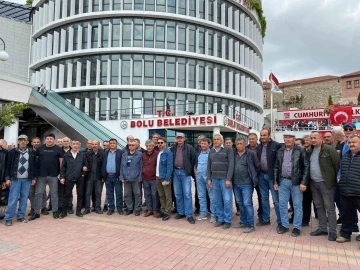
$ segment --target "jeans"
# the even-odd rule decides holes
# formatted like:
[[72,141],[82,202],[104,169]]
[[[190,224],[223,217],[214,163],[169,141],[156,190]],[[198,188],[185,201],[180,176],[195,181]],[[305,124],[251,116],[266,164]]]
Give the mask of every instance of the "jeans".
[[121,181],[115,176],[107,176],[105,181],[106,189],[106,195],[108,200],[109,210],[115,211],[115,202],[114,191],[115,189],[116,203],[116,207],[118,211],[122,211],[123,209],[123,185]]
[[[65,185],[64,183],[65,188],[64,205],[68,205],[72,196],[74,186],[75,186],[76,183],[77,198],[76,213],[80,213],[82,208],[83,202],[84,192],[84,177],[80,177],[80,178],[74,181],[66,179],[65,180]],[[62,211],[66,214],[68,209],[63,207]]]
[[139,183],[138,181],[131,182],[125,180],[124,185],[124,197],[128,212],[129,211],[133,211],[137,212],[141,210],[141,193]]
[[342,218],[342,226],[340,231],[340,235],[345,238],[350,239],[352,233],[353,225],[353,215],[354,211],[360,211],[360,197],[352,196],[344,196],[342,195],[341,199],[343,204],[344,210],[344,214]]
[[246,225],[253,227],[255,226],[254,221],[254,211],[252,197],[254,188],[252,184],[234,184],[234,189],[236,200],[239,206],[240,214],[240,222]]
[[159,196],[158,194],[156,180],[144,180],[143,182],[144,194],[147,208],[149,212],[159,211]]
[[270,179],[268,174],[263,173],[259,173],[259,185],[261,196],[263,215],[263,221],[265,222],[269,222],[270,220],[270,211],[269,194],[269,190],[270,190],[273,201],[274,206],[276,215],[277,217],[276,222],[281,225],[281,221],[279,209],[279,198],[278,191],[275,190],[273,186],[274,185],[273,180]]
[[7,211],[5,214],[5,220],[12,220],[13,217],[16,211],[17,202],[19,201],[19,207],[17,215],[17,219],[24,218],[26,212],[27,204],[27,200],[29,195],[31,183],[31,180],[27,179],[12,179],[11,182],[10,191],[9,189],[8,207]]
[[58,187],[59,181],[57,177],[54,177],[49,176],[45,177],[38,177],[38,179],[36,183],[35,196],[35,214],[40,214],[43,199],[43,195],[45,191],[46,184],[50,185],[49,186],[51,197],[52,208],[53,212],[57,212],[58,210]]
[[172,202],[172,186],[170,182],[170,184],[165,186],[165,185],[162,184],[162,179],[158,177],[156,179],[157,188],[159,196],[160,204],[161,209],[159,210],[163,213],[167,215],[169,215],[171,214]]
[[199,200],[200,210],[200,214],[207,216],[208,210],[207,194],[210,198],[210,208],[211,216],[215,216],[215,206],[213,198],[213,193],[212,189],[209,188],[207,182],[206,177],[200,176],[196,176],[196,186]]
[[281,179],[278,191],[279,197],[279,208],[281,219],[281,223],[284,228],[289,228],[288,208],[288,204],[291,196],[293,203],[294,218],[293,223],[293,227],[297,229],[301,230],[302,226],[303,211],[302,204],[303,198],[303,194],[300,190],[300,185],[293,185],[291,180],[287,179]]
[[103,187],[103,182],[100,180],[94,180],[96,181],[91,180],[87,180],[86,183],[85,203],[85,208],[86,210],[90,210],[90,201],[93,195],[93,190],[95,190],[95,204],[93,201],[93,208],[96,210],[101,210],[101,195]]
[[[30,203],[30,208],[33,209],[35,208],[35,185],[31,186],[30,187],[29,197]],[[42,204],[42,209],[47,207],[46,206],[47,197],[46,190],[43,195]]]
[[257,214],[258,212],[258,217],[259,221],[263,221],[263,214],[262,203],[260,189],[258,184],[255,188],[256,194],[257,192],[258,202],[258,209]]
[[222,222],[231,223],[233,213],[232,209],[233,203],[233,192],[232,187],[226,188],[225,183],[226,183],[226,179],[214,179],[216,178],[212,179],[212,186],[214,195],[215,207],[216,216],[217,216],[219,222]]
[[174,190],[176,201],[177,208],[177,212],[182,215],[186,214],[186,217],[191,217],[193,213],[192,205],[191,180],[191,176],[186,176],[185,174],[185,170],[181,169],[175,169],[174,172]]
[[310,185],[313,198],[318,215],[319,223],[319,228],[321,231],[328,232],[327,228],[329,225],[329,233],[336,233],[336,216],[334,200],[335,186],[330,189],[328,189],[324,181],[322,182],[317,182],[311,181]]

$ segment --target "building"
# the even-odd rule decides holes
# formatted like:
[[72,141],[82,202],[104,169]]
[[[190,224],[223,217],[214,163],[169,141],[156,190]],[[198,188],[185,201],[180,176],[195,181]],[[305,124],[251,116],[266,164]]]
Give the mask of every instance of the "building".
[[360,83],[359,85],[360,79],[360,70],[356,72],[350,73],[342,76],[341,78],[341,82],[342,94],[344,98],[345,99],[355,103],[356,104],[358,104],[358,96],[360,92]]
[[[170,117],[214,117],[219,113],[226,116],[221,125],[237,122],[238,129],[229,129],[228,132],[246,134],[245,130],[250,127],[259,130],[263,123],[262,110],[263,99],[262,90],[262,48],[263,42],[260,26],[255,12],[248,9],[246,0],[191,0],[183,1],[169,0],[165,1],[143,0],[80,0],[76,1],[64,0],[38,0],[33,3],[33,22],[31,42],[30,80],[33,85],[44,84],[77,107],[83,112],[123,138],[135,130],[130,129],[135,120],[144,119],[158,119],[157,111],[172,112]],[[148,138],[152,131],[168,135],[175,130],[187,131],[189,136],[195,138],[197,124],[186,126],[175,124],[169,127],[157,126],[152,129],[142,127],[138,133],[143,138]],[[220,131],[219,127],[205,125],[199,130],[211,132]]]

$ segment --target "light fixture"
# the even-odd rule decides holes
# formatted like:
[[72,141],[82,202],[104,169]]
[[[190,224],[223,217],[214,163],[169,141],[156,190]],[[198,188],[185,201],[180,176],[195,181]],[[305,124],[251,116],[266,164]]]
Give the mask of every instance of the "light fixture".
[[0,61],[7,61],[9,59],[9,55],[6,53],[5,48],[5,43],[3,39],[1,37],[0,40],[2,43],[0,43],[1,46],[3,43],[3,47],[4,47],[2,51],[0,51]]

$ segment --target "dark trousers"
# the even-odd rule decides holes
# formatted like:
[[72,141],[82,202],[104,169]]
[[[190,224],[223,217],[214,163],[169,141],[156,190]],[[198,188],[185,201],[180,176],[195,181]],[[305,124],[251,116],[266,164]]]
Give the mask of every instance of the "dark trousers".
[[258,200],[258,209],[257,214],[258,212],[258,217],[259,221],[263,221],[263,211],[262,206],[261,195],[259,186],[257,186],[259,185],[255,186],[255,190],[257,194]]
[[352,196],[346,196],[342,195],[341,198],[344,209],[344,214],[342,218],[342,224],[341,228],[340,233],[341,236],[348,239],[351,237],[353,226],[353,217],[354,211],[360,211],[360,197]]
[[[200,206],[198,194],[197,187],[197,185],[196,181],[194,181],[195,185],[195,208],[196,210],[200,210]],[[210,198],[208,192],[206,192],[207,208],[209,209],[207,209],[209,213],[211,213],[210,206]]]
[[[339,212],[339,218],[342,218],[344,214],[344,208],[342,202],[342,197],[338,185],[336,185],[335,194],[335,202]],[[354,209],[353,216],[353,230],[355,230],[355,232],[358,228],[358,216],[357,211],[358,210]]]
[[[80,213],[81,211],[82,206],[83,202],[83,198],[84,194],[83,195],[84,185],[84,177],[81,177],[75,181],[68,180],[66,179],[64,184],[65,188],[64,205],[68,205],[70,200],[70,197],[72,194],[73,189],[76,183],[77,199],[76,213]],[[67,213],[66,209],[63,209],[63,212]]]
[[[63,212],[61,211],[65,210],[63,206],[64,205],[65,191],[65,184],[63,185],[59,183],[58,188],[58,207],[60,212]],[[69,202],[67,206],[67,211],[72,210],[73,208],[73,194],[71,193],[69,200]],[[49,206],[51,206],[51,197],[50,200]]]
[[159,198],[157,188],[156,180],[155,179],[153,180],[144,180],[143,182],[144,192],[146,203],[147,208],[149,212],[159,211]]
[[[90,201],[92,198],[93,204],[93,208],[97,210],[101,210],[101,195],[103,187],[103,182],[100,180],[94,180],[96,181],[91,180],[87,180],[86,183],[86,190],[85,201],[85,208],[86,210],[90,210]],[[93,190],[95,193],[95,198],[93,198]]]
[[127,181],[125,181],[124,184],[124,197],[128,212],[129,211],[140,211],[141,207],[141,199],[139,183],[138,181],[133,182]]

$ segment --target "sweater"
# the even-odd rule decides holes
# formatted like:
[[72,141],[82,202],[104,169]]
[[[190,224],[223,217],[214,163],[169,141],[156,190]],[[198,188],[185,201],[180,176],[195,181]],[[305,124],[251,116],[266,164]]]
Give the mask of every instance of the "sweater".
[[233,173],[234,169],[234,151],[232,148],[228,147],[223,147],[218,151],[217,151],[213,148],[210,150],[208,163],[207,174],[207,179],[211,181],[213,178],[217,179],[221,179],[232,180]]

